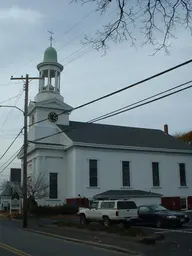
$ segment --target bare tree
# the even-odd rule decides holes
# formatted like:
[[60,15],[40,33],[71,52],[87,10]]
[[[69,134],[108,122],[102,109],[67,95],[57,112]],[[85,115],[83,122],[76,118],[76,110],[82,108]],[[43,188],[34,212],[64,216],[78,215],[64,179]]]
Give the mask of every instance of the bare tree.
[[45,176],[43,172],[41,175],[40,173],[37,177],[33,178],[32,177],[28,178],[27,187],[28,198],[29,197],[33,197],[35,199],[41,199],[47,197],[47,190],[49,186],[48,185],[46,181],[45,183]]
[[192,15],[192,0],[70,0],[73,2],[85,4],[91,2],[96,5],[96,12],[98,12],[102,15],[106,14],[110,9],[114,8],[116,18],[103,26],[103,29],[96,32],[95,37],[90,38],[86,35],[84,44],[91,43],[93,47],[97,49],[97,50],[102,49],[106,50],[110,41],[117,43],[127,40],[134,46],[136,38],[133,34],[135,28],[141,32],[144,36],[142,44],[152,44],[155,49],[155,53],[163,49],[168,53],[168,48],[170,45],[170,38],[174,36],[174,28],[182,26],[192,32],[191,13]]
[[12,182],[10,182],[6,180],[5,181],[4,180],[0,186],[0,191],[4,193],[8,196],[12,196],[13,192],[13,187],[11,183]]
[[[29,177],[27,181],[27,194],[28,198],[32,198],[36,200],[37,199],[41,199],[47,196],[47,190],[49,186],[45,180],[45,174],[43,173],[41,173],[36,176],[32,177]],[[10,193],[10,196],[12,196],[16,191],[20,197],[23,198],[23,189],[21,185],[20,184],[16,184],[9,181],[5,181],[0,185],[1,190],[5,191],[5,190]]]

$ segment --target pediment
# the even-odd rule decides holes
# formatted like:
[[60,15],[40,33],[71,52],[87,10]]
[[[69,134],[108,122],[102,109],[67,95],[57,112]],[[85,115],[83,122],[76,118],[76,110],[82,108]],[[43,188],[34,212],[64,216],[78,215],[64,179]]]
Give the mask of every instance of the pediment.
[[39,102],[32,102],[32,100],[29,104],[28,111],[28,115],[37,108],[48,108],[52,109],[65,110],[71,111],[74,109],[69,105],[56,99],[51,99],[53,100],[49,99],[51,100],[47,100]]

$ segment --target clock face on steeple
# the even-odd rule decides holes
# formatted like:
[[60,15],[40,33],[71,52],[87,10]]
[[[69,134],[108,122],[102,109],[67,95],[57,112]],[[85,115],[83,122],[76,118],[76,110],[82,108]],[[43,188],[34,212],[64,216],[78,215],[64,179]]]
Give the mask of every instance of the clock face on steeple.
[[58,117],[57,113],[53,112],[50,112],[48,115],[48,119],[49,121],[55,123],[53,122],[57,122],[58,118]]

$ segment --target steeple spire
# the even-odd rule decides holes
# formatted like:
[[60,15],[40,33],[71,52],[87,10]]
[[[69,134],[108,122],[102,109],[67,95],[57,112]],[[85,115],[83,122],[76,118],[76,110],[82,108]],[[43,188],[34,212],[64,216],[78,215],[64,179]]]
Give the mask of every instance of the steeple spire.
[[48,32],[50,35],[49,39],[50,41],[50,46],[51,48],[54,40],[53,36],[54,32],[53,34],[52,30],[48,30]]

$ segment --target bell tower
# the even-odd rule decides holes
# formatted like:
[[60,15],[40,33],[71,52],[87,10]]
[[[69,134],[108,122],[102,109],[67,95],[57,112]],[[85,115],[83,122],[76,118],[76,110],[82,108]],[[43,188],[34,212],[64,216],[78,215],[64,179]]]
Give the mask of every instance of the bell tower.
[[[52,48],[52,39],[50,45],[44,52],[44,57],[42,62],[37,65],[37,68],[39,72],[39,77],[43,78],[39,80],[39,85],[38,92],[34,99],[34,101],[30,101],[29,108],[28,106],[29,126],[30,126],[28,136],[30,140],[34,140],[43,137],[47,135],[53,134],[58,131],[57,125],[69,125],[69,116],[73,108],[64,102],[64,97],[60,93],[60,82],[61,72],[63,71],[63,67],[58,61],[57,52],[53,46]],[[50,137],[45,141],[49,142],[59,142],[59,137],[57,138]]]
[[39,92],[36,97],[35,101],[40,101],[48,99],[52,97],[59,99],[63,102],[63,98],[60,94],[60,81],[61,73],[63,69],[63,67],[57,60],[57,51],[51,46],[45,49],[43,62],[39,63],[37,66],[37,68],[39,72],[39,77],[40,77],[44,78],[39,80]]

